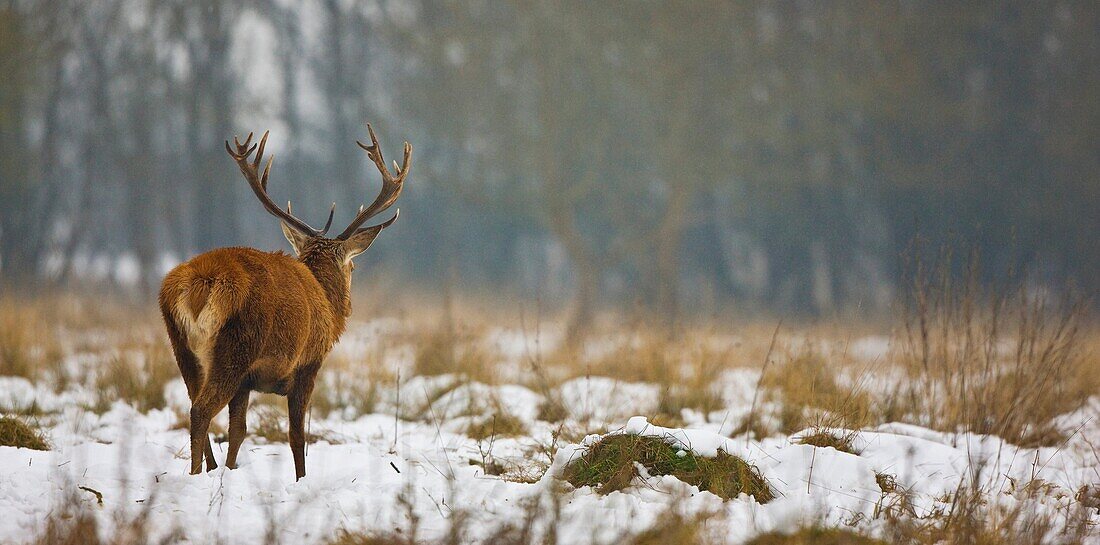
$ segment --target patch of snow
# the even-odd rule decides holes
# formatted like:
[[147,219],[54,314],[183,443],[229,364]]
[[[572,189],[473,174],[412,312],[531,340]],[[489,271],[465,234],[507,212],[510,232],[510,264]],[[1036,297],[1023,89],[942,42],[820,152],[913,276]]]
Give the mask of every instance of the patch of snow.
[[568,380],[560,386],[559,393],[562,403],[572,417],[578,420],[592,420],[600,422],[610,422],[623,419],[637,413],[652,413],[658,408],[660,397],[660,387],[652,384],[623,382],[607,377],[582,377]]

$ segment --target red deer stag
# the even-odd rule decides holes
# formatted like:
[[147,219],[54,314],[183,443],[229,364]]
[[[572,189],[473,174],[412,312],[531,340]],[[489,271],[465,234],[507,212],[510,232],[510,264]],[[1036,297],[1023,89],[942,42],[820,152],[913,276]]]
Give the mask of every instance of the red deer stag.
[[234,468],[246,428],[246,414],[250,391],[270,392],[288,396],[289,436],[297,480],[305,475],[303,422],[321,363],[344,331],[350,311],[350,286],[354,257],[368,249],[380,232],[396,221],[398,214],[378,225],[359,227],[368,219],[386,210],[397,200],[410,166],[411,146],[405,142],[403,163],[393,175],[386,167],[377,138],[368,123],[371,146],[359,143],[380,172],[383,182],[381,192],[369,207],[361,208],[349,226],[334,239],[325,236],[332,222],[335,203],[324,229],[316,229],[294,216],[289,202],[285,211],[273,202],[266,190],[273,156],[260,174],[268,132],[254,145],[251,132],[243,144],[234,138],[235,150],[226,140],[226,148],[264,208],[278,219],[297,256],[242,247],[222,248],[203,253],[167,273],[158,299],[172,347],[192,404],[190,413],[191,475],[201,472],[204,453],[208,471],[217,467],[208,434],[210,420],[228,404],[230,417],[227,467]]

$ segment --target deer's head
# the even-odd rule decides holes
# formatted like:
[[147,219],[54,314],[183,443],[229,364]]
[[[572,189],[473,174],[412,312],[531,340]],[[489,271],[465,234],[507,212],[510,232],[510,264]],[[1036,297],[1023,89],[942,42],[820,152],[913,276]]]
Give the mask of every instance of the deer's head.
[[[269,158],[261,175],[259,170],[268,136],[266,131],[257,144],[251,144],[252,132],[243,144],[235,136],[233,149],[226,140],[226,149],[237,164],[255,194],[267,211],[279,219],[284,234],[301,260],[317,273],[331,274],[334,270],[341,275],[346,289],[350,289],[351,274],[354,269],[353,259],[369,248],[381,231],[393,224],[398,217],[398,212],[383,223],[366,227],[361,227],[367,220],[385,211],[397,200],[409,169],[412,149],[407,141],[404,145],[404,156],[402,165],[393,164],[396,174],[392,174],[386,166],[376,135],[368,123],[371,145],[356,142],[366,152],[381,174],[383,183],[380,193],[369,207],[360,206],[356,216],[343,232],[333,238],[326,237],[333,219],[335,202],[323,229],[316,229],[293,215],[289,200],[285,211],[274,203],[267,193],[267,186],[270,169],[274,156]],[[249,159],[255,151],[255,159]]]

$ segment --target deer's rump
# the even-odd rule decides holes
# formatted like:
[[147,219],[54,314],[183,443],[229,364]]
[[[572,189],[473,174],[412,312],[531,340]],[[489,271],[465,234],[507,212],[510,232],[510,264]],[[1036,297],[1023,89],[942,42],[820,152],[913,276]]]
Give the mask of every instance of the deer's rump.
[[238,317],[252,329],[247,336],[256,340],[256,346],[247,347],[259,358],[278,361],[281,368],[309,345],[311,325],[319,318],[310,315],[303,301],[324,295],[309,271],[296,260],[280,252],[265,252],[249,248],[223,248],[202,254],[176,267],[165,278],[160,295],[160,305],[165,319],[173,322],[189,348],[204,367],[209,364],[209,354],[220,331],[231,320]]

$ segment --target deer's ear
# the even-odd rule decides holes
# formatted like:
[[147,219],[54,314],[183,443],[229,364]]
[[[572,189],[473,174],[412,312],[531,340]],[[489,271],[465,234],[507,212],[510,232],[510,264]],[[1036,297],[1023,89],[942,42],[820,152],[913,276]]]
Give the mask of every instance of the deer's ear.
[[344,241],[345,262],[350,262],[353,258],[367,250],[381,231],[390,226],[397,220],[400,214],[400,209],[391,218],[381,224],[365,228],[361,228],[354,232],[349,238]]
[[292,228],[282,221],[279,222],[284,235],[292,246],[296,254],[300,255],[304,248],[308,237],[304,234]]
[[379,225],[366,228],[360,229],[343,242],[345,255],[345,262],[351,261],[355,257],[367,250],[371,245],[382,230],[384,226]]

